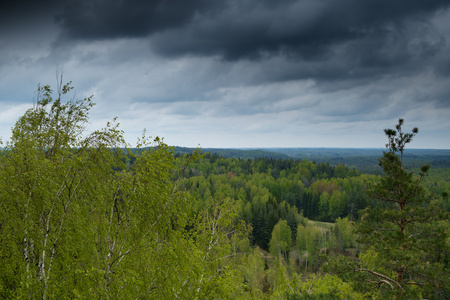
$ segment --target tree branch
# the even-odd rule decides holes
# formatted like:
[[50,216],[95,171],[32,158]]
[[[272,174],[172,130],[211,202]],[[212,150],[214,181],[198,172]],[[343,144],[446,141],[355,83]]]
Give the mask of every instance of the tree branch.
[[354,271],[362,271],[367,272],[378,277],[381,280],[386,280],[390,282],[395,284],[397,287],[403,291],[405,291],[404,290],[400,284],[396,281],[387,276],[373,271],[369,269],[357,269]]

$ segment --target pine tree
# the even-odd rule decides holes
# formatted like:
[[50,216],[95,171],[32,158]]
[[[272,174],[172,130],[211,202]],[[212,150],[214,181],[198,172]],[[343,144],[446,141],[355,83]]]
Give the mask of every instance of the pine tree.
[[422,166],[418,175],[406,170],[403,165],[403,155],[406,144],[410,143],[419,130],[415,127],[410,134],[402,132],[403,119],[400,119],[396,129],[385,129],[389,141],[386,146],[389,151],[384,153],[379,162],[384,171],[384,175],[379,182],[369,187],[368,195],[379,202],[378,207],[368,208],[360,213],[361,217],[357,231],[360,236],[360,241],[366,251],[362,258],[361,263],[355,270],[366,274],[365,281],[376,286],[383,297],[395,297],[399,299],[408,299],[421,297],[448,298],[448,269],[446,265],[448,258],[448,247],[446,243],[448,223],[445,223],[448,216],[435,196],[425,189],[423,185],[429,166]]

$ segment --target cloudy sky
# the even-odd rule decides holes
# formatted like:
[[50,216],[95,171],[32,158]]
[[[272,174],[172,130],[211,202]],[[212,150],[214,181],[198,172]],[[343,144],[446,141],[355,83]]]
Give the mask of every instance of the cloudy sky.
[[72,80],[77,98],[94,95],[95,108],[91,112],[90,131],[99,128],[116,115],[130,143],[134,143],[145,127],[152,136],[162,136],[169,145],[212,147],[383,147],[385,140],[382,129],[395,126],[397,118],[405,118],[405,131],[417,126],[420,131],[411,148],[450,148],[450,0],[147,0],[43,0],[35,1],[10,1],[0,4],[0,135],[6,141],[16,120],[33,102],[33,95],[38,83],[56,86],[56,70],[63,68],[64,81]]

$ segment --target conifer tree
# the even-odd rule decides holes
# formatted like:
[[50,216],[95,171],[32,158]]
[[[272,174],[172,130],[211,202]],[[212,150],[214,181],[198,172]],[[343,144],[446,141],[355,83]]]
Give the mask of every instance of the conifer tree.
[[425,189],[423,185],[429,166],[422,166],[418,175],[406,170],[403,164],[403,154],[406,146],[418,132],[417,128],[413,129],[411,133],[402,132],[403,119],[400,119],[395,130],[386,128],[385,133],[388,138],[387,150],[379,161],[379,165],[383,168],[384,175],[379,182],[369,187],[368,195],[380,203],[374,208],[368,208],[360,213],[361,217],[357,231],[360,236],[360,242],[367,251],[362,257],[361,264],[355,269],[366,275],[365,281],[375,285],[382,296],[387,298],[408,299],[424,297],[439,298],[448,298],[449,275],[447,266],[448,250],[446,243],[448,224],[445,223],[448,216],[435,196]]

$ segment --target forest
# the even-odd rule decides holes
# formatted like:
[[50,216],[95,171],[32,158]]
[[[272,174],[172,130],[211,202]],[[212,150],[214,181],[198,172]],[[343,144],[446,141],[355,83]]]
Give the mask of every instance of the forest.
[[440,152],[430,160],[417,154],[410,156],[408,147],[419,130],[404,131],[404,120],[400,118],[394,129],[380,129],[380,134],[386,134],[387,145],[376,160],[347,155],[344,162],[307,157],[264,149],[219,151],[170,147],[159,137],[148,137],[144,131],[136,145],[129,145],[124,138],[124,133],[115,119],[93,132],[86,132],[90,110],[94,104],[91,97],[77,100],[70,95],[73,86],[69,83],[52,90],[50,86],[38,86],[35,103],[14,125],[11,139],[3,143],[0,152],[0,298],[9,299],[378,299],[450,299],[449,249],[450,171],[447,157]]

